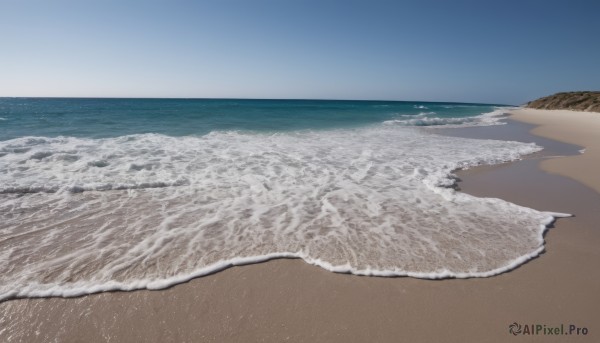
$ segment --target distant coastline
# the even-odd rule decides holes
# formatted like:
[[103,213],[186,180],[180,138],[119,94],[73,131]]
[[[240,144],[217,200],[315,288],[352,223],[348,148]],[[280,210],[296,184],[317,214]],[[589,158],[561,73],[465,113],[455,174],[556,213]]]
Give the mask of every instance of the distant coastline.
[[590,112],[600,112],[600,91],[580,91],[578,92],[561,92],[532,101],[526,104],[526,107],[536,109],[561,110],[570,110]]

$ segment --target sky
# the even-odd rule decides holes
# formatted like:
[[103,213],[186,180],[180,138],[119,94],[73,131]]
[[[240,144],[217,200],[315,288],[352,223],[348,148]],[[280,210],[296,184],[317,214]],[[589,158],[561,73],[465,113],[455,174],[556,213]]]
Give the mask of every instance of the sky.
[[0,0],[0,96],[240,98],[362,99],[473,102],[504,104],[518,104],[560,91],[600,90],[600,0],[521,1],[401,1],[305,0],[125,1],[59,1]]

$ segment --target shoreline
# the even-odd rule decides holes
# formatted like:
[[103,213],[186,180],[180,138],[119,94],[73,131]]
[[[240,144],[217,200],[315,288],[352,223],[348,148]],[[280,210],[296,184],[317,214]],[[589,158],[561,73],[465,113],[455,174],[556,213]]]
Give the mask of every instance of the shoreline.
[[[565,176],[576,180],[600,193],[600,183],[598,175],[600,168],[600,140],[598,136],[600,129],[600,113],[590,112],[580,112],[565,110],[551,110],[519,109],[512,112],[512,119],[536,125],[531,133],[539,136],[549,138],[562,142],[579,145],[585,148],[585,153],[567,157],[560,162],[548,160],[541,163],[540,168],[549,173]],[[569,118],[570,125],[561,125],[565,117]]]
[[[594,211],[600,203],[600,194],[570,179],[541,172],[537,165],[568,158],[548,159],[543,156],[500,165],[484,166],[458,172],[460,190],[476,196],[497,197],[524,206],[546,211],[571,212],[577,217],[559,220],[545,233],[546,252],[511,271],[488,278],[428,280],[409,278],[373,278],[329,272],[298,260],[283,259],[231,268],[159,291],[112,292],[88,295],[77,298],[34,298],[10,300],[0,304],[0,341],[44,341],[49,339],[99,341],[107,340],[194,341],[279,341],[288,338],[293,341],[396,341],[400,338],[412,341],[467,341],[500,342],[509,340],[508,325],[514,322],[552,325],[564,323],[587,327],[590,331],[585,340],[597,336],[599,311],[595,306],[599,301],[600,277],[598,270],[600,234],[593,230],[600,218]],[[572,151],[578,147],[557,144],[549,152]],[[564,341],[564,337],[530,336],[537,341]]]

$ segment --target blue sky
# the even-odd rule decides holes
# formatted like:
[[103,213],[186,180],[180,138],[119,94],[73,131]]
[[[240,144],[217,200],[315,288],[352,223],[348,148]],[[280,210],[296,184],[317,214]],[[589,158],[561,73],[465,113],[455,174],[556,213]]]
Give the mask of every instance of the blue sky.
[[559,91],[580,90],[600,90],[600,1],[377,1],[290,1],[286,0],[204,1],[34,1],[0,0],[0,96],[177,97],[369,99],[483,102],[517,104]]

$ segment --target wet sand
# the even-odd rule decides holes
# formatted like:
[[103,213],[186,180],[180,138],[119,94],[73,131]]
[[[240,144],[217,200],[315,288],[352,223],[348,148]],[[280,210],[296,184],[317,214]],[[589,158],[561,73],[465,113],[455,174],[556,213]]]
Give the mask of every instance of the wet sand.
[[[459,172],[461,190],[477,196],[496,197],[540,210],[573,213],[575,217],[558,220],[546,235],[546,253],[511,271],[491,278],[430,280],[366,277],[332,273],[299,260],[280,260],[229,269],[160,291],[113,292],[90,295],[77,298],[22,299],[0,302],[0,341],[15,342],[92,342],[115,341],[182,342],[251,342],[255,341],[392,342],[505,342],[514,341],[559,342],[572,341],[593,342],[598,340],[600,327],[600,235],[600,194],[578,181],[578,175],[567,177],[542,172],[537,165],[571,160],[587,154],[548,160],[548,156],[576,153],[579,147],[534,137],[528,133],[531,126],[512,122],[505,126],[449,131],[444,134],[473,135],[530,142],[535,141],[547,147],[545,152],[519,162],[490,167],[485,166]],[[572,324],[589,329],[587,336],[511,336],[508,326],[513,323],[555,326]],[[562,141],[583,145],[583,141]],[[590,181],[600,183],[600,177]]]

